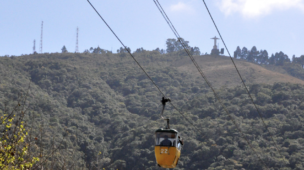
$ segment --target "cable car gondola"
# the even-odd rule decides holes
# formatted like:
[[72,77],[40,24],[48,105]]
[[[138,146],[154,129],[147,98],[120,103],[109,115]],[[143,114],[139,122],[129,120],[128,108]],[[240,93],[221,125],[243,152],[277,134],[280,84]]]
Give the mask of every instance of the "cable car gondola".
[[[175,168],[177,164],[181,154],[181,145],[183,145],[183,142],[179,135],[178,131],[174,129],[171,129],[169,125],[169,118],[166,118],[167,123],[167,127],[158,129],[155,132],[155,155],[158,166],[165,168]],[[161,116],[162,115],[165,107],[166,102],[170,101],[170,99],[165,99],[163,96],[162,100],[163,108],[162,112]]]

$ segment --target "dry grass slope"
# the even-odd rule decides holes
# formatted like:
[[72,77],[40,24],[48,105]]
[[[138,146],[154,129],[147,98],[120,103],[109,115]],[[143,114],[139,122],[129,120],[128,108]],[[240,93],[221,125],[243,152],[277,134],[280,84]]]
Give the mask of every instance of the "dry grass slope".
[[[240,79],[229,57],[216,56],[212,56],[208,55],[206,56],[196,56],[195,59],[202,69],[209,81],[217,88],[224,86],[231,87],[241,85]],[[287,83],[287,82],[295,84],[303,84],[304,86],[304,81],[286,74],[281,73],[268,70],[258,65],[242,60],[234,60],[246,84],[254,84],[252,83],[261,84],[273,84],[277,82],[283,82]],[[184,59],[177,61],[173,64],[178,70],[183,71],[199,76],[199,74],[197,70],[189,59],[190,58],[184,58]]]

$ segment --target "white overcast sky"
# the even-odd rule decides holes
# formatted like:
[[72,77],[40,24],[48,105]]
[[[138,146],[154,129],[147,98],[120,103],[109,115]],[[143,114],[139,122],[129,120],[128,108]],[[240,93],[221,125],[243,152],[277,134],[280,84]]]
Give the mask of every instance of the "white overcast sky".
[[[86,0],[53,0],[49,1],[33,0],[1,0],[0,5],[0,56],[7,55],[19,55],[32,53],[33,40],[36,39],[36,51],[39,52],[40,42],[40,31],[41,21],[44,21],[43,44],[43,52],[60,52],[64,44],[70,52],[75,52],[76,28],[79,27],[79,51],[82,52],[86,49],[99,46],[104,49],[116,51],[121,46],[90,6]],[[237,46],[251,48],[255,46],[259,49],[266,49],[270,54],[282,51],[290,57],[295,54],[297,57],[304,54],[304,0],[205,0],[212,14],[231,53],[235,50]],[[159,12],[152,0],[91,0],[92,3],[125,44],[133,50],[142,47],[148,50],[159,48],[166,48],[165,42],[167,38],[175,38],[173,34]],[[190,42],[190,46],[198,46],[202,52],[210,52],[214,42],[210,38],[218,35],[201,0],[159,0],[165,10],[181,36]],[[220,42],[220,49],[224,44]]]

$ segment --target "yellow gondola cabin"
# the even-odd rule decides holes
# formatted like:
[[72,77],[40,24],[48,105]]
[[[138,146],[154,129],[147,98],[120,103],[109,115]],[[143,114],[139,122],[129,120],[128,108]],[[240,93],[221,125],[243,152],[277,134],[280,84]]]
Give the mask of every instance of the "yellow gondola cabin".
[[177,164],[181,154],[181,146],[183,143],[180,139],[179,135],[177,130],[173,129],[164,129],[162,128],[155,131],[156,138],[155,151],[155,155],[158,166],[165,168],[175,168]]

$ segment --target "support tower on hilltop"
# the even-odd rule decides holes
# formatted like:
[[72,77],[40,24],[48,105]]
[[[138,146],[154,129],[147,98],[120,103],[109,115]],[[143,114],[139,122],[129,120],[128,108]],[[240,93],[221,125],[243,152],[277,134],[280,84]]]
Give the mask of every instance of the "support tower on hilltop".
[[37,53],[36,52],[35,45],[35,39],[33,42],[33,54]]
[[78,53],[79,52],[78,49],[78,36],[79,30],[77,26],[76,39],[76,47],[75,52]]
[[43,49],[43,22],[42,20],[41,29],[41,33],[40,46],[40,53],[44,52],[42,51]]

